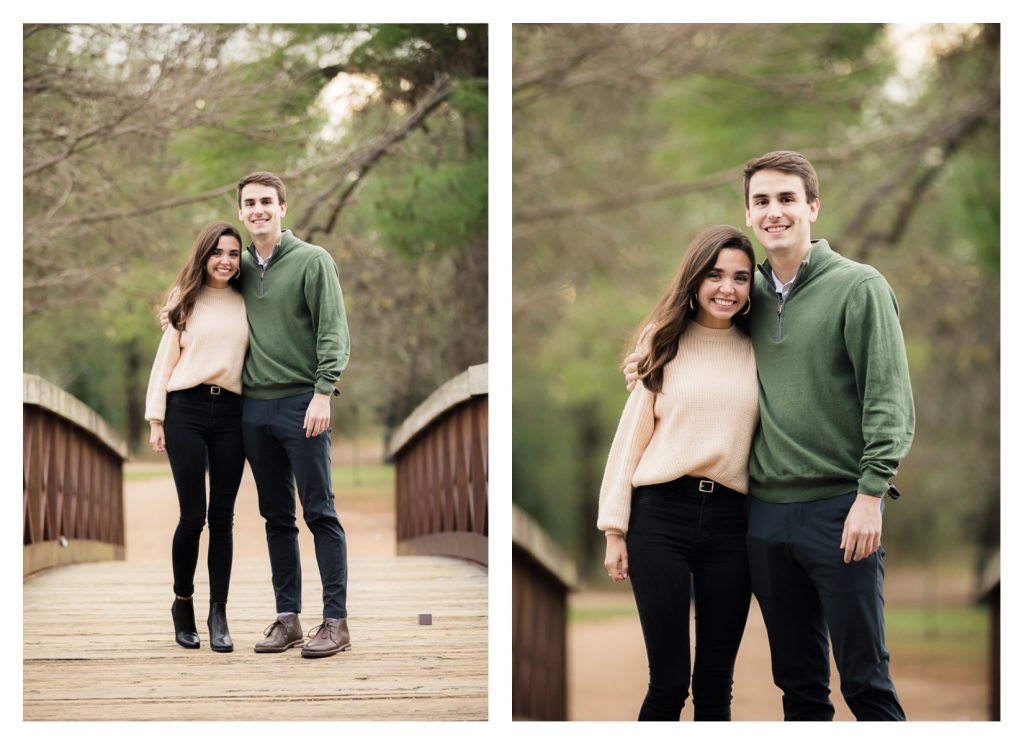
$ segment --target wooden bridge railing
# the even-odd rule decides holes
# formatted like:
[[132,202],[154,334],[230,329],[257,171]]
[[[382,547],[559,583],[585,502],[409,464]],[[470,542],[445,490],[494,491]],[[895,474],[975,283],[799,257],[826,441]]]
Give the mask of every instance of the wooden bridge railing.
[[23,378],[24,469],[23,534],[23,575],[61,564],[88,561],[123,559],[125,542],[123,508],[122,467],[127,455],[126,446],[109,424],[83,403],[52,383],[35,375],[25,374]]
[[469,368],[437,389],[397,429],[390,442],[388,456],[396,463],[396,519],[398,554],[425,554],[455,556],[487,565],[488,508],[487,453],[488,415],[487,364]]
[[513,593],[512,710],[513,719],[525,720],[565,721],[568,715],[567,638],[568,593],[574,589],[577,581],[575,567],[533,519],[512,504],[512,589]]

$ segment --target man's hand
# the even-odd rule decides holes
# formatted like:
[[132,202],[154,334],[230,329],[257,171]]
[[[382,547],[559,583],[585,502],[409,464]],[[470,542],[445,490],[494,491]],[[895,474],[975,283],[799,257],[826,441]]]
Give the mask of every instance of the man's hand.
[[627,356],[623,362],[624,368],[624,375],[627,385],[627,390],[631,392],[634,388],[639,378],[637,370],[639,362],[644,356],[636,351]]
[[623,581],[629,578],[627,549],[624,536],[611,534],[606,537],[607,541],[606,554],[604,564],[609,577],[616,582]]
[[881,498],[859,493],[850,509],[845,522],[840,549],[844,550],[844,563],[848,563],[852,560],[859,561],[874,553],[879,548],[882,528]]
[[314,393],[306,412],[303,425],[306,438],[322,434],[328,428],[330,421],[330,396],[325,394]]
[[164,429],[162,423],[154,422],[150,422],[151,432],[149,441],[152,451],[158,453],[166,452]]

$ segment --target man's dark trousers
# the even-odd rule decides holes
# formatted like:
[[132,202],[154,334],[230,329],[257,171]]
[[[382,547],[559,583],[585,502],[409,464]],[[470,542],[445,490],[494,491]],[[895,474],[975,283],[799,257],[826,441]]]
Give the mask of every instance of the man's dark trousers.
[[840,545],[844,524],[857,493],[801,503],[770,503],[751,496],[748,519],[748,555],[753,589],[766,624],[770,644],[774,682],[782,691],[785,720],[832,720],[835,711],[829,699],[829,637],[835,654],[843,698],[858,720],[906,720],[888,670],[889,655],[884,645],[882,548],[864,559],[844,564]]
[[307,439],[303,425],[306,410],[313,396],[311,392],[279,399],[262,400],[245,397],[243,401],[242,426],[246,454],[257,486],[260,512],[265,520],[277,613],[301,612],[301,571],[295,511],[295,487],[302,505],[304,520],[314,536],[315,551],[323,588],[324,618],[346,618],[347,559],[345,535],[335,510],[330,475],[330,430]]

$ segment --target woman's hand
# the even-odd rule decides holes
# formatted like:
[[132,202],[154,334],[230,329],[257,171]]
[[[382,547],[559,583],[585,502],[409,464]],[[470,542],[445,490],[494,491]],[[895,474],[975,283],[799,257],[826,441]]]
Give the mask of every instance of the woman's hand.
[[604,564],[608,574],[615,582],[623,581],[629,578],[627,549],[624,536],[611,534],[606,536],[607,544]]
[[639,378],[638,371],[638,367],[639,361],[644,357],[638,352],[633,352],[627,356],[623,362],[623,372],[626,382],[627,390],[631,392],[634,388]]
[[164,429],[162,423],[154,422],[150,423],[151,430],[149,442],[153,452],[160,453],[166,452]]

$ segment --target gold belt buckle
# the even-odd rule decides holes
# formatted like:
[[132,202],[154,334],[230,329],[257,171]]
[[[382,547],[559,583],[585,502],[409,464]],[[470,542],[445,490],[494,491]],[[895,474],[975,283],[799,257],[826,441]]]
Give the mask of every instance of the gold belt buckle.
[[221,387],[217,386],[211,386],[210,389],[210,394],[213,395],[220,395],[221,393]]
[[713,492],[715,483],[711,480],[707,480],[701,479],[698,485],[699,492],[705,493],[709,493]]

